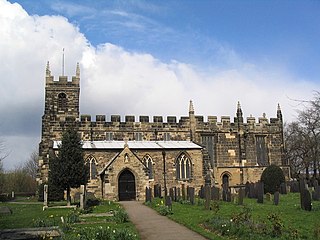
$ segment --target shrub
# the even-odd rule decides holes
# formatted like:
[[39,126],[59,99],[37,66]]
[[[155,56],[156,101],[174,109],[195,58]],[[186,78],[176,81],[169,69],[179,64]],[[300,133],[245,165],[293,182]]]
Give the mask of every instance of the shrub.
[[275,165],[270,165],[264,170],[261,176],[261,180],[264,184],[264,192],[274,194],[277,190],[278,192],[281,183],[285,182],[285,178],[283,172],[281,168]]
[[172,213],[171,209],[167,206],[161,205],[158,210],[159,214],[165,216],[171,214],[172,214]]
[[114,212],[114,217],[113,217],[115,222],[118,223],[124,223],[129,221],[129,217],[127,213],[121,208],[120,209]]

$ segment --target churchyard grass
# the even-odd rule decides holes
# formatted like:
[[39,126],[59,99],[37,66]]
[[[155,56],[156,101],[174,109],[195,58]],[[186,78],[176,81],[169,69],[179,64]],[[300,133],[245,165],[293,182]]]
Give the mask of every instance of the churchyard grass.
[[[299,194],[295,193],[288,193],[290,194],[280,196],[280,202],[278,206],[274,205],[272,201],[266,201],[262,204],[257,203],[256,199],[244,198],[244,206],[240,206],[235,203],[219,201],[211,202],[211,210],[205,210],[203,199],[197,199],[194,206],[187,202],[189,201],[173,202],[172,209],[172,213],[166,216],[193,230],[210,239],[320,239],[320,226],[319,222],[320,210],[320,201],[313,201],[312,210],[311,212],[300,209],[300,201]],[[150,206],[158,211],[163,204],[163,200],[155,198]]]
[[[0,206],[7,206],[12,210],[12,214],[2,215],[0,217],[0,229],[28,228],[39,227],[46,227],[59,226],[63,233],[64,234],[63,239],[99,239],[98,236],[102,239],[139,239],[138,233],[133,224],[129,221],[121,222],[113,216],[112,212],[117,212],[122,209],[119,204],[111,201],[103,201],[97,206],[93,206],[86,210],[81,211],[77,210],[62,208],[49,208],[43,211],[43,205],[38,202],[29,202],[25,204],[21,203],[0,202]],[[66,204],[59,202],[51,203],[48,206],[56,206]],[[111,213],[101,216],[94,216],[102,213]],[[93,214],[88,217],[85,214]],[[64,223],[62,222],[62,216]]]

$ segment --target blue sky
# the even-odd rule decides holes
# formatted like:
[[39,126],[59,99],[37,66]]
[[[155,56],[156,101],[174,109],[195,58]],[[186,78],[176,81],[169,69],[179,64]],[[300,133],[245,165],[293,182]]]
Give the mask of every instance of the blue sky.
[[80,28],[93,46],[109,42],[122,47],[128,50],[149,53],[165,62],[173,59],[206,67],[219,65],[228,67],[232,64],[238,64],[236,60],[222,59],[218,56],[222,48],[231,49],[236,52],[239,58],[249,62],[254,62],[258,61],[262,64],[278,64],[286,70],[299,77],[319,81],[320,71],[320,44],[320,1],[209,1],[205,0],[153,1],[141,1],[137,0],[127,1],[51,1],[46,0],[42,1],[23,0],[18,2],[26,9],[29,14],[46,15],[61,15]]
[[120,0],[116,1],[28,0],[0,0],[0,59],[6,59],[0,67],[1,96],[0,109],[2,117],[0,121],[0,139],[4,144],[9,155],[3,162],[5,169],[11,169],[28,159],[31,153],[37,150],[41,134],[41,119],[44,109],[44,81],[46,64],[49,60],[52,73],[56,79],[62,72],[62,49],[65,49],[65,72],[69,77],[75,74],[76,62],[80,63],[81,77],[80,114],[91,114],[94,121],[96,114],[106,114],[108,120],[111,114],[135,115],[137,120],[139,115],[163,115],[165,120],[168,115],[182,116],[187,115],[189,100],[193,100],[196,114],[205,116],[230,116],[233,120],[239,100],[245,117],[255,116],[257,121],[265,112],[268,118],[276,116],[277,103],[281,106],[285,121],[289,122],[295,119],[298,106],[293,99],[312,99],[314,91],[319,90],[320,62],[320,1],[207,1],[203,0],[159,1]]

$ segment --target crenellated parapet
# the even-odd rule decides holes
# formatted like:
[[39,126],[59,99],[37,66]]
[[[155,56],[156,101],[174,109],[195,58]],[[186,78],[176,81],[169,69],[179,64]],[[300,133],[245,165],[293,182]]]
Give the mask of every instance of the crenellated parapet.
[[79,63],[77,63],[75,76],[72,76],[70,81],[68,77],[69,76],[59,76],[58,79],[55,79],[53,75],[51,75],[50,64],[49,66],[49,61],[47,62],[46,71],[46,86],[54,85],[57,86],[62,86],[66,85],[79,87],[80,85],[80,72]]

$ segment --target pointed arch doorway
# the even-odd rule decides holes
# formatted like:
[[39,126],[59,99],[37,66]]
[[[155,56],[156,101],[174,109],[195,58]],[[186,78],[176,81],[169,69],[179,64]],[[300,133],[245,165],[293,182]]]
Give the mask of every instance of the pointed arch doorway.
[[136,199],[136,194],[135,179],[134,175],[130,170],[126,169],[119,175],[118,186],[119,201],[123,201],[134,200]]

